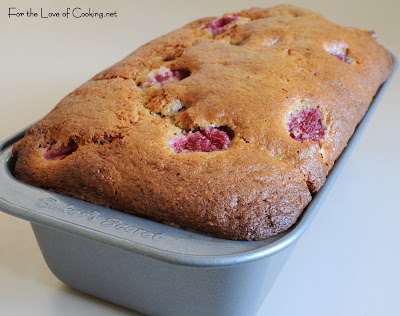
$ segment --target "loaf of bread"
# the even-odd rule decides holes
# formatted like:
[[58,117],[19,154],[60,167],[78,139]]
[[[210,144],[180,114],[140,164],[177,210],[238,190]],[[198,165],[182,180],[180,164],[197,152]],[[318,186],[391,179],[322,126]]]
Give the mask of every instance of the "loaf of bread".
[[24,138],[13,147],[13,154],[16,158],[15,176],[24,182],[56,192],[195,232],[226,239],[259,240],[273,236],[291,227],[317,191],[322,187],[327,175],[363,117],[379,87],[391,74],[393,66],[390,54],[378,43],[374,32],[336,25],[317,13],[291,5],[282,5],[267,9],[255,8],[218,17],[200,19],[150,42],[135,51],[123,60],[100,73],[68,95],[45,117],[29,129]]

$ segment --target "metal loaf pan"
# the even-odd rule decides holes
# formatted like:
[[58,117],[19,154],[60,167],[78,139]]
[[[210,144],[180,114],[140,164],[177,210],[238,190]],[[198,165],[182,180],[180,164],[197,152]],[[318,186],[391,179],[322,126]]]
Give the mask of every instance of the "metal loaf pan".
[[[321,190],[317,193],[296,224],[287,231],[265,241],[232,241],[208,237],[182,230],[54,193],[19,182],[11,175],[15,161],[11,154],[11,146],[23,136],[21,132],[0,143],[0,209],[7,213],[30,221],[44,258],[54,275],[70,287],[149,315],[251,315],[256,314],[296,242],[308,227],[359,139],[389,83],[391,77],[379,90],[363,120],[358,126],[348,145],[336,162]],[[393,56],[396,69],[398,60]]]

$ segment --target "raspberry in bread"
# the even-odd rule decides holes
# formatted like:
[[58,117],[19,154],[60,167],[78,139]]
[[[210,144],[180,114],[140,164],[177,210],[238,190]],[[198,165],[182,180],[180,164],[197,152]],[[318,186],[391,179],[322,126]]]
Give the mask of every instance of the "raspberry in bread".
[[14,146],[13,153],[16,157],[15,176],[22,181],[50,190],[185,229],[221,238],[259,240],[278,234],[293,225],[316,191],[322,186],[329,171],[349,140],[355,128],[364,115],[378,89],[392,72],[392,61],[388,52],[377,43],[373,32],[338,26],[317,13],[290,5],[283,5],[267,9],[254,8],[216,18],[206,18],[195,21],[146,44],[118,63],[100,73],[68,95],[44,118],[29,129],[23,139]]

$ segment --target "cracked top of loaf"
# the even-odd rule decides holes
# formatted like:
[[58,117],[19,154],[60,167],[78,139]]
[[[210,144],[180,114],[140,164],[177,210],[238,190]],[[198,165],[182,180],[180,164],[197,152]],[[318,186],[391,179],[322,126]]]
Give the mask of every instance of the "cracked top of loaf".
[[339,26],[328,21],[320,14],[291,5],[283,5],[266,9],[256,8],[195,21],[152,41],[138,49],[121,61],[98,74],[64,98],[48,115],[29,129],[23,139],[14,146],[13,153],[16,158],[15,175],[18,179],[43,188],[203,234],[230,239],[263,239],[278,234],[293,225],[316,191],[322,186],[330,169],[346,145],[355,128],[366,112],[376,91],[392,72],[392,60],[388,52],[378,44],[374,32]]

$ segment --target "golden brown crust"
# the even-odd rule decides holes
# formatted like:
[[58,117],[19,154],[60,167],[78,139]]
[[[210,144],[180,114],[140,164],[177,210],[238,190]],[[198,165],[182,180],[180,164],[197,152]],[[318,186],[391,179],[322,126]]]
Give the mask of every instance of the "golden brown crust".
[[[204,26],[218,18],[201,19],[146,44],[118,63],[100,73],[66,97],[42,120],[29,129],[24,139],[14,146],[14,155],[18,157],[15,169],[16,177],[31,184],[99,204],[205,234],[230,239],[262,239],[275,235],[291,226],[311,199],[311,194],[321,187],[330,169],[344,148],[379,87],[392,72],[392,61],[387,51],[372,38],[371,32],[339,26],[328,21],[319,14],[293,6],[284,5],[268,9],[255,8],[236,13],[242,18],[216,37]],[[175,153],[169,142],[181,132],[208,126],[227,126],[236,134],[228,150],[209,152]],[[298,142],[289,135],[287,124],[290,113],[311,106],[321,111],[327,131],[326,137],[318,141]],[[144,82],[150,71],[164,66],[176,70],[185,70],[191,75],[180,81],[167,83],[160,89],[144,89]],[[77,150],[62,160],[45,160],[46,145],[66,146],[71,142],[77,145]],[[330,46],[345,43],[352,63],[344,62],[327,52]]]

